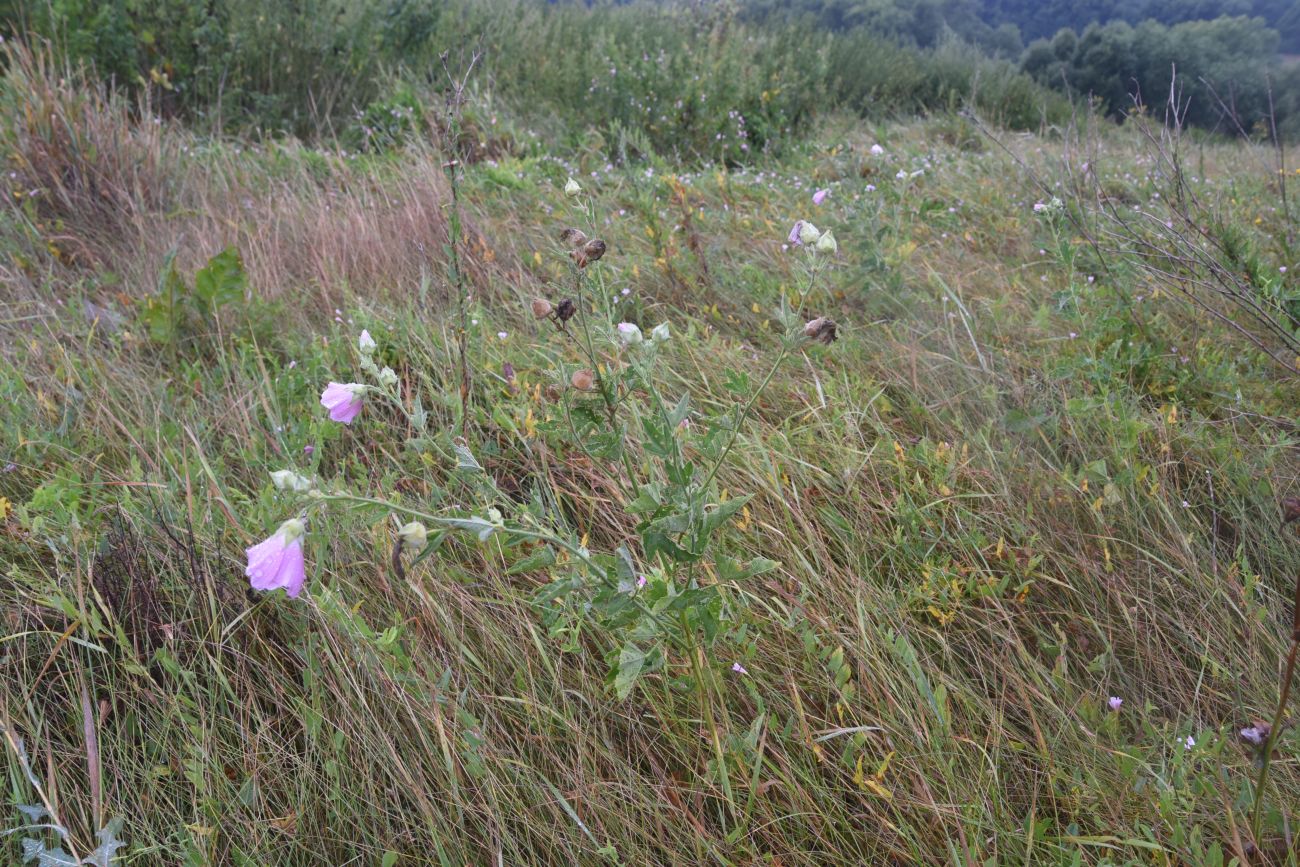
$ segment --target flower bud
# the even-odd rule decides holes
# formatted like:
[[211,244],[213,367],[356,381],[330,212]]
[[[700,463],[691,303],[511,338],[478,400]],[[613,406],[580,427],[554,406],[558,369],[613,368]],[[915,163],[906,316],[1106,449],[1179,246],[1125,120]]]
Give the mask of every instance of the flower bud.
[[303,492],[311,490],[315,485],[312,480],[292,470],[285,469],[269,473],[275,489],[284,491]]
[[417,553],[424,549],[427,544],[427,527],[418,521],[412,521],[401,527],[398,532],[398,538],[402,547],[408,552]]
[[378,376],[378,380],[383,387],[388,388],[396,386],[399,380],[397,374],[389,367],[384,367],[380,372]]
[[544,319],[551,315],[553,309],[551,303],[547,300],[543,298],[535,298],[531,304],[532,313],[536,319]]
[[831,231],[827,231],[819,237],[814,248],[818,253],[836,254],[838,247]]
[[638,326],[632,323],[622,322],[616,326],[619,339],[624,346],[630,346],[638,344],[642,342],[643,336]]
[[653,328],[650,335],[651,339],[654,343],[659,344],[667,342],[671,336],[668,322],[663,322]]
[[574,372],[571,377],[571,385],[576,389],[583,391],[589,390],[593,387],[594,381],[594,377],[591,371],[585,369],[581,369]]
[[815,225],[807,221],[801,221],[797,224],[798,228],[798,242],[802,245],[812,245],[817,243],[821,236],[820,232]]
[[569,177],[564,188],[564,193],[569,196],[572,197],[579,195],[582,191],[582,187],[571,177]]
[[377,347],[376,343],[371,336],[368,330],[363,330],[359,336],[358,345],[358,350],[360,354],[367,357],[373,354]]
[[837,325],[827,317],[819,317],[810,321],[805,325],[804,334],[808,338],[828,345],[837,339]]

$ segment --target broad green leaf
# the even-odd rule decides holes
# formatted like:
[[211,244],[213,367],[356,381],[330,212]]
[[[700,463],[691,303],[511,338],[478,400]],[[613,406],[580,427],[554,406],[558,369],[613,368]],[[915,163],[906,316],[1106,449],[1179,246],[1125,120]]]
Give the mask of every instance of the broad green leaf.
[[615,689],[617,697],[621,700],[626,699],[635,685],[644,665],[645,659],[645,653],[633,643],[629,642],[623,646],[620,655],[617,674],[615,680]]
[[227,248],[210,259],[206,266],[195,275],[194,294],[212,312],[223,305],[240,300],[244,297],[247,281],[241,257],[237,249],[233,246]]

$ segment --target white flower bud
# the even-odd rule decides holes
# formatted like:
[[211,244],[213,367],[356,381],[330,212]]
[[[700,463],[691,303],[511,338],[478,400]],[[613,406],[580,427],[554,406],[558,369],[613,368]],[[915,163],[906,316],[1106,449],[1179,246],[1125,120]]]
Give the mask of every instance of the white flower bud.
[[815,225],[807,221],[802,221],[799,226],[799,239],[800,243],[806,246],[816,244],[822,235]]
[[828,231],[822,234],[816,243],[815,248],[817,252],[834,254],[838,249],[836,240],[834,238],[832,232]]
[[569,177],[564,188],[564,193],[571,197],[579,195],[582,191],[582,187],[571,177]]
[[668,323],[664,322],[653,328],[651,332],[651,339],[654,343],[658,344],[667,342],[671,336]]
[[373,354],[377,347],[376,343],[371,336],[368,330],[363,330],[359,336],[358,347],[360,354],[367,357]]
[[312,480],[292,470],[285,469],[269,473],[276,490],[299,492],[309,491],[315,486]]
[[617,325],[617,332],[620,340],[624,346],[630,346],[638,344],[642,342],[643,338],[641,331],[638,326],[632,323],[622,322]]
[[380,372],[378,376],[378,380],[383,387],[388,388],[396,386],[398,382],[398,376],[392,369],[386,366]]
[[427,546],[427,527],[418,521],[412,521],[401,527],[398,532],[398,537],[404,549],[412,553],[418,553]]

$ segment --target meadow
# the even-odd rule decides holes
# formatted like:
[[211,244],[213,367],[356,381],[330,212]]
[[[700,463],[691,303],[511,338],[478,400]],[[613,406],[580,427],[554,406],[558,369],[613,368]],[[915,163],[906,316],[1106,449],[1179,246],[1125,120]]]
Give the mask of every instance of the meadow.
[[[461,106],[410,91],[351,142],[236,136],[144,111],[37,54],[10,48],[2,91],[5,202],[0,211],[0,717],[9,794],[3,854],[41,864],[1211,865],[1292,863],[1300,786],[1293,725],[1272,726],[1292,631],[1298,378],[1294,171],[1272,144],[1166,129],[1157,110],[1113,123],[1080,106],[1009,118],[977,104],[867,118],[849,107],[780,115],[751,154],[745,120],[660,133],[617,124],[549,137],[471,85]],[[269,576],[247,549],[279,539]],[[303,551],[302,587],[280,548]]]

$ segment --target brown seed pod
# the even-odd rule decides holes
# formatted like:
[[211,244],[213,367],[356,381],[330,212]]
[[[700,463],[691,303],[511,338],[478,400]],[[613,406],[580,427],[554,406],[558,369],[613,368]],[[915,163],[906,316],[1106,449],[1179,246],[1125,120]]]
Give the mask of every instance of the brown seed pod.
[[810,321],[805,325],[804,334],[811,339],[826,344],[834,342],[837,338],[837,324],[827,317],[819,317]]
[[1282,522],[1281,527],[1284,528],[1289,523],[1300,520],[1300,499],[1293,497],[1286,497],[1281,501],[1282,511]]
[[587,242],[587,238],[586,234],[576,227],[566,227],[560,234],[560,240],[571,248],[579,248]]
[[590,263],[598,260],[606,253],[606,243],[600,239],[593,239],[582,246],[572,251],[570,255],[579,268],[584,268]]
[[553,383],[547,385],[544,391],[546,398],[551,402],[557,402],[561,399],[563,391],[559,385]]
[[553,309],[551,303],[547,300],[543,298],[535,298],[531,303],[531,310],[535,318],[540,319],[546,318],[551,315]]
[[561,322],[566,322],[576,314],[577,310],[575,302],[571,299],[566,298],[561,301],[556,309],[556,315]]
[[594,383],[594,377],[591,371],[583,369],[574,372],[571,377],[571,385],[578,390],[586,391],[591,389]]

